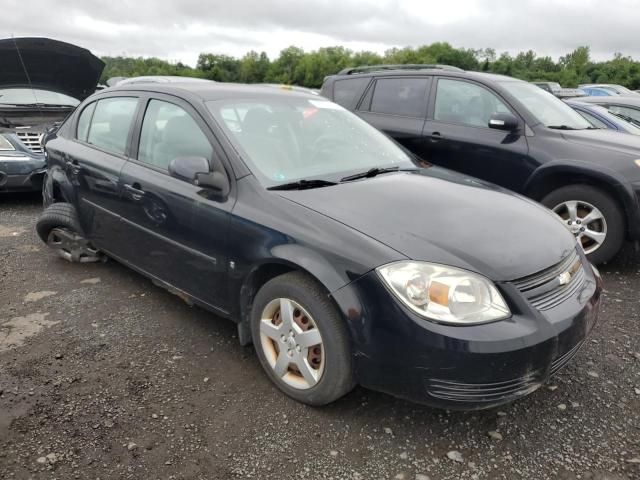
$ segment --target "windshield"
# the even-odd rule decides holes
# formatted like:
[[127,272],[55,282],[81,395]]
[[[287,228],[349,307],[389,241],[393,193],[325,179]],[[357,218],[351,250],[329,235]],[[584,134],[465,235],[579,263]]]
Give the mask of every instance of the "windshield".
[[349,174],[373,168],[416,168],[411,157],[383,134],[353,114],[336,104],[326,100],[291,97],[274,96],[252,100],[224,100],[207,102],[207,106],[217,120],[222,125],[252,171],[267,186],[313,178],[335,180]]
[[586,129],[592,126],[579,114],[563,101],[539,88],[529,83],[512,81],[499,82],[507,91],[523,104],[538,121],[548,127],[575,129]]
[[24,88],[11,88],[9,89],[0,89],[0,104],[21,105],[30,105],[34,104],[51,105],[59,105],[75,107],[81,102],[72,97],[59,93],[47,90]]

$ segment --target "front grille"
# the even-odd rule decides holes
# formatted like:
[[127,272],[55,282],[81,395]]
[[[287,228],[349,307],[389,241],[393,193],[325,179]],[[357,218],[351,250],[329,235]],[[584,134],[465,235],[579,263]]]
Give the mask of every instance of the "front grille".
[[447,380],[437,379],[429,379],[427,382],[427,392],[433,397],[449,401],[460,402],[487,403],[492,403],[499,402],[503,400],[526,395],[540,386],[542,379],[542,373],[539,371],[534,371],[520,378],[501,382],[481,384],[479,383],[464,383]]
[[34,153],[41,154],[43,153],[43,148],[41,142],[42,134],[31,132],[21,131],[16,133],[21,142],[30,150]]
[[[586,277],[583,265],[581,259],[575,250],[572,254],[558,264],[554,266],[537,273],[512,282],[515,287],[525,296],[532,306],[542,311],[548,310],[560,304],[572,296],[583,286]],[[566,281],[567,274],[569,277],[568,281]]]

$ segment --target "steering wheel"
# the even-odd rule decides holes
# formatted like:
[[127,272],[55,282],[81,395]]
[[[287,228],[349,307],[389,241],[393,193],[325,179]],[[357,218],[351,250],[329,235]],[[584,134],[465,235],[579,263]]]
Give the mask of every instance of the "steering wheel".
[[311,152],[311,157],[312,163],[315,163],[318,158],[319,157],[328,150],[337,148],[335,146],[348,146],[352,142],[345,138],[330,134],[323,134],[318,137],[312,144],[310,148]]

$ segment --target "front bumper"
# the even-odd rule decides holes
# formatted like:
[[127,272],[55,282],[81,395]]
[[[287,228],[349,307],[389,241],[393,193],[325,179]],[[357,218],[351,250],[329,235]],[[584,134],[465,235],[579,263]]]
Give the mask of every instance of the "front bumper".
[[510,284],[498,284],[514,315],[508,320],[481,325],[460,327],[437,324],[417,316],[396,301],[373,271],[335,293],[334,297],[348,321],[352,336],[357,380],[364,386],[416,402],[448,409],[479,409],[493,407],[522,397],[534,391],[568,362],[577,352],[597,320],[602,286],[599,276],[586,264],[588,271],[584,285],[578,293],[555,307],[542,313],[533,308]]

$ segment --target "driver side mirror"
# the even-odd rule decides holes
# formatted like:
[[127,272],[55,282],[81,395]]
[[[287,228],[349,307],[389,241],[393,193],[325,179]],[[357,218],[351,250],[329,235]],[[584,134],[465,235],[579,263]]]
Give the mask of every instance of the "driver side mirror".
[[489,128],[511,132],[513,132],[518,129],[519,125],[519,121],[513,114],[509,113],[494,113],[490,118],[488,124]]
[[209,163],[207,159],[203,157],[178,157],[171,161],[168,167],[168,171],[171,176],[204,188],[214,190],[220,196],[225,197],[229,194],[230,188],[230,184],[225,171],[211,171]]

